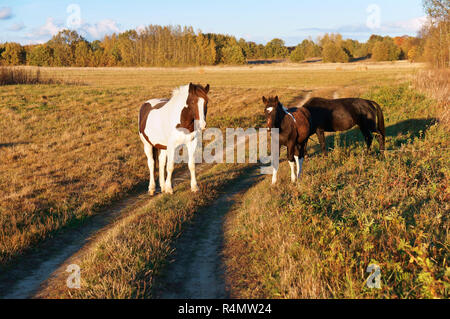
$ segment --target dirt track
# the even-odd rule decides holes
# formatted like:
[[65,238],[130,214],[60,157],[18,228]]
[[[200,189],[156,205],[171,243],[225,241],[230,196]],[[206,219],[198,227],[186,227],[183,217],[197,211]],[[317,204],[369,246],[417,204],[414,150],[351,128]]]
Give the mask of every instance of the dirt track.
[[199,212],[195,221],[185,231],[176,244],[176,254],[172,263],[168,268],[164,277],[157,284],[156,297],[162,299],[223,299],[229,297],[226,288],[222,258],[223,236],[223,227],[224,217],[242,194],[253,184],[262,178],[258,169],[253,169],[250,173],[234,183],[224,191],[223,195],[209,206]]
[[[222,266],[223,218],[239,197],[253,184],[261,179],[258,168],[254,168],[251,172],[238,180],[225,190],[221,196],[209,206],[201,210],[192,224],[185,230],[175,246],[176,253],[163,278],[159,280],[155,294],[157,298],[184,299],[224,298],[228,296],[225,285],[224,270]],[[69,274],[65,272],[68,265],[78,263],[90,250],[101,236],[107,232],[116,223],[133,214],[138,209],[149,204],[154,200],[145,193],[141,193],[121,201],[102,213],[95,216],[79,227],[65,231],[42,244],[34,251],[25,256],[10,270],[0,276],[0,298],[9,299],[44,298],[55,298]],[[174,178],[174,185],[179,184],[189,179],[189,172],[186,170]],[[199,167],[198,172],[205,171],[207,166]]]
[[[0,298],[9,299],[44,298],[49,296],[48,291],[52,284],[55,280],[62,277],[66,278],[69,273],[65,273],[66,267],[82,257],[93,243],[117,221],[119,221],[133,213],[137,209],[150,203],[155,198],[150,198],[145,191],[139,194],[131,196],[117,203],[108,209],[96,215],[78,227],[64,231],[41,244],[33,251],[22,256],[18,262],[11,267],[11,269],[0,275]],[[191,178],[186,168],[182,172],[176,174],[174,178],[174,186]],[[197,168],[198,173],[203,171],[208,167],[205,165]]]

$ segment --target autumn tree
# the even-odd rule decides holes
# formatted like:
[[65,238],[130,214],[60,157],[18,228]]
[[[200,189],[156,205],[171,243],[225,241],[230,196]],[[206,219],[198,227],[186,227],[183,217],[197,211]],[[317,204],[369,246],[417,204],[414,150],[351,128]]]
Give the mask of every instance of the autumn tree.
[[230,40],[228,44],[223,50],[223,60],[222,62],[226,64],[244,64],[246,61],[244,53],[242,49],[236,41],[232,39],[233,40]]
[[315,57],[319,57],[321,54],[321,48],[315,43],[311,40],[309,39],[305,39],[302,43],[297,46],[291,53],[290,58],[291,61],[296,62],[300,62],[306,59]]
[[265,49],[266,54],[266,58],[285,58],[288,56],[289,52],[285,45],[285,43],[283,40],[275,38],[266,44]]
[[301,62],[305,60],[306,56],[305,57],[305,52],[303,47],[302,44],[299,44],[292,52],[290,56],[290,60],[293,62]]
[[321,39],[320,37],[319,42],[322,47],[322,54],[323,62],[329,62],[334,63],[338,62],[343,63],[350,61],[350,56],[348,51],[344,48],[342,36],[339,34],[325,34]]
[[90,45],[87,41],[79,41],[75,46],[75,65],[79,67],[86,67],[91,65],[91,62],[93,58],[93,54]]
[[349,62],[349,57],[344,49],[336,43],[330,42],[331,43],[326,43],[323,48],[322,59],[323,57],[323,62],[329,62],[334,63],[338,62],[342,63]]
[[395,61],[399,59],[401,54],[401,49],[394,43],[393,39],[389,37],[385,37],[382,41],[377,41],[374,45],[374,46],[372,50],[372,58],[376,61]]
[[[256,44],[255,42],[247,42],[243,39],[242,38],[239,42],[239,43],[241,47],[244,51],[244,53],[247,59],[262,59],[264,55],[264,46]],[[244,45],[243,41],[244,42],[246,43]]]
[[24,49],[19,43],[15,43],[9,42],[4,45],[4,47],[3,51],[1,55],[2,60],[2,64],[9,65],[18,65],[25,64],[26,60],[26,54]]
[[73,66],[76,64],[75,59],[75,53],[76,47],[78,43],[86,40],[81,37],[76,31],[66,30],[62,30],[57,35],[53,36],[51,40],[47,43],[48,47],[52,50],[53,54],[53,58],[52,65],[57,66]]
[[31,49],[30,53],[27,58],[28,62],[29,65],[38,66],[49,66],[51,65],[52,57],[52,52],[50,48],[46,45],[42,45],[38,45]]
[[422,30],[422,34],[425,41],[424,56],[427,61],[434,66],[440,68],[450,67],[450,0],[423,0],[424,7],[429,17],[429,24]]

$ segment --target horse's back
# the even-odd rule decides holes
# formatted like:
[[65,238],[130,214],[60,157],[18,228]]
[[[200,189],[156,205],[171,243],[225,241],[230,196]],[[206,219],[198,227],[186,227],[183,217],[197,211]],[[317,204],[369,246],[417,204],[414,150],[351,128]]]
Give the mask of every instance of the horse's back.
[[139,130],[140,134],[144,137],[146,141],[152,145],[157,145],[161,141],[152,141],[151,133],[152,129],[158,129],[153,126],[159,122],[155,121],[150,121],[153,123],[149,123],[150,116],[156,111],[161,109],[168,103],[169,99],[151,99],[143,104],[140,109],[139,116]]
[[312,98],[303,106],[307,109],[312,113],[317,113],[317,110],[322,110],[330,112],[341,111],[346,111],[353,115],[362,113],[366,113],[368,111],[376,111],[374,106],[374,102],[365,99],[359,98],[348,98],[334,99],[316,98]]
[[361,125],[363,120],[364,121],[376,122],[376,109],[374,106],[374,102],[360,98],[346,98],[336,99],[312,98],[303,106],[311,112],[315,128],[321,128],[327,131],[344,131],[350,129],[356,125]]

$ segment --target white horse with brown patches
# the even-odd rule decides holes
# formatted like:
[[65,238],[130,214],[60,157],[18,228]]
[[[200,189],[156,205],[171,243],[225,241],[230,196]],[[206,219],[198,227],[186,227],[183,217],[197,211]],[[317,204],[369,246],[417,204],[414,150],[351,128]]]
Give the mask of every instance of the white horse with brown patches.
[[[139,118],[139,125],[140,137],[144,145],[144,149],[148,160],[148,164],[150,172],[150,177],[149,194],[154,195],[156,188],[154,174],[156,157],[159,150],[159,179],[162,192],[173,194],[172,181],[172,176],[174,168],[175,152],[179,146],[183,145],[187,146],[189,160],[189,168],[191,175],[191,188],[194,193],[199,190],[196,179],[195,166],[195,153],[198,141],[199,134],[206,129],[206,121],[209,89],[210,89],[209,83],[205,88],[204,86],[191,84],[174,89],[171,100],[163,99],[153,99],[146,102],[141,108]],[[167,160],[167,178],[165,181],[165,170]]]

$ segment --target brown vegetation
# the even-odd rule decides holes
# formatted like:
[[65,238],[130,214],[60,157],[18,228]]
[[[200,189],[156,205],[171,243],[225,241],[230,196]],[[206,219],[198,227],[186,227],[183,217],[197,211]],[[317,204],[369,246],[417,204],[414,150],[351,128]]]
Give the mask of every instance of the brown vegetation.
[[449,83],[450,75],[450,69],[442,69],[440,70],[432,70],[422,71],[417,74],[414,78],[413,84],[416,89],[420,91],[425,93],[431,97],[436,100],[438,107],[439,112],[436,112],[436,116],[445,127],[450,130],[450,81]]
[[59,80],[46,77],[43,78],[39,69],[36,70],[30,69],[7,67],[0,66],[0,85],[32,84],[56,84],[62,82]]

